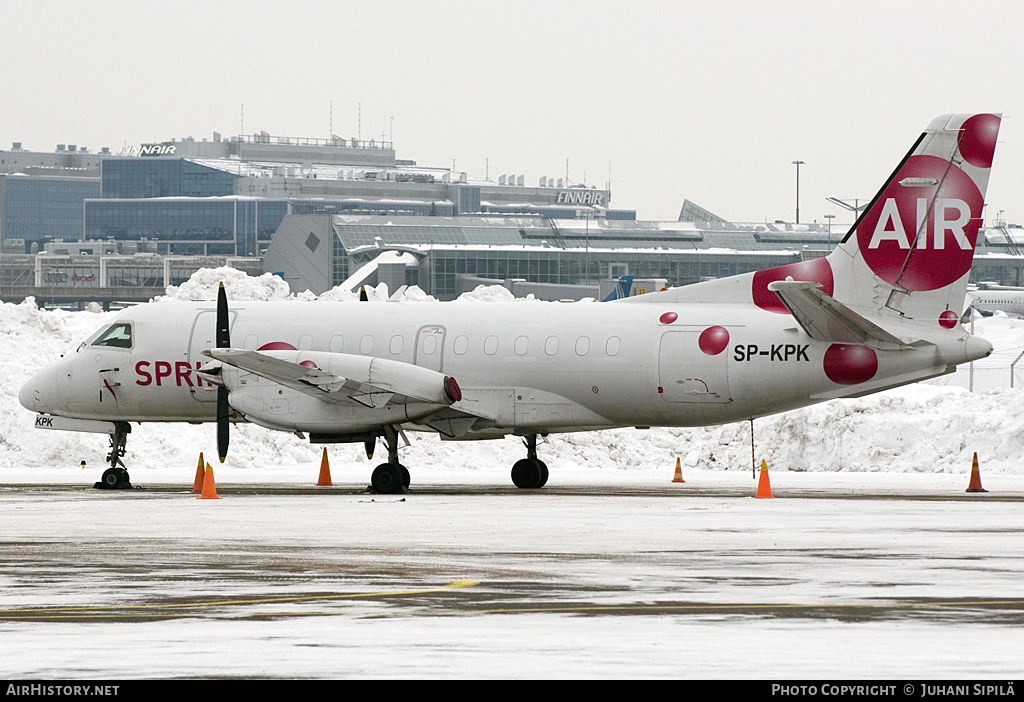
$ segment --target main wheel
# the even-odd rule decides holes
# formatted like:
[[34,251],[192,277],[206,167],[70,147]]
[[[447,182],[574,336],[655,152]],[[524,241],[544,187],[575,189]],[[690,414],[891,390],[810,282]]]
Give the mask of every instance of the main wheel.
[[385,463],[378,466],[374,469],[371,478],[371,485],[376,492],[382,494],[397,494],[402,492],[403,488],[403,480],[402,467],[398,464]]
[[117,488],[122,481],[123,470],[116,468],[109,468],[102,473],[101,482],[104,488],[111,489]]
[[539,488],[544,486],[548,480],[549,476],[549,472],[548,468],[544,462],[538,459],[536,461],[540,469],[541,474],[541,478],[539,484],[535,487]]
[[544,485],[547,478],[547,470],[543,463],[537,460],[532,460],[527,457],[516,462],[513,466],[511,474],[512,480],[517,487],[525,489],[535,489]]

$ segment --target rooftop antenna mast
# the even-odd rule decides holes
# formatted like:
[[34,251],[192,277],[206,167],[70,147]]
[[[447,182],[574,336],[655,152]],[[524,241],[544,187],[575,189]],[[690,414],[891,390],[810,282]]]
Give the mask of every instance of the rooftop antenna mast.
[[361,143],[361,103],[357,103],[357,138]]

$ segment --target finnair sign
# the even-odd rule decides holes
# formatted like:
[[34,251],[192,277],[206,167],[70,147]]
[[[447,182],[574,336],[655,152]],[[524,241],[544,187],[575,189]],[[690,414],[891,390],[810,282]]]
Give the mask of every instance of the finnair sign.
[[176,150],[176,145],[144,145],[137,147],[133,146],[129,147],[123,147],[120,151],[118,155],[127,156],[158,156],[173,155]]
[[584,205],[605,206],[606,191],[578,189],[572,189],[570,190],[562,190],[558,192],[556,203],[559,204]]

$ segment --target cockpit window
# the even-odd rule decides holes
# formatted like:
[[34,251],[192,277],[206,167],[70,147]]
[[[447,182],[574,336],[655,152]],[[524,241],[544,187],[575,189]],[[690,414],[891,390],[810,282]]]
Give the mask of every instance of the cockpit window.
[[132,344],[132,331],[130,323],[116,323],[101,331],[98,336],[94,338],[89,345],[96,346],[103,346],[123,348],[131,348]]

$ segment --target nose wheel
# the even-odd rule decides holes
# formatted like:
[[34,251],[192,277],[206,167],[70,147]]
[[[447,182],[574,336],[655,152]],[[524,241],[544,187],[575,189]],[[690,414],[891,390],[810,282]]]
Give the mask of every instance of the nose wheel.
[[129,474],[122,460],[126,450],[127,435],[130,431],[130,425],[126,422],[115,422],[115,431],[110,437],[111,448],[107,460],[111,467],[104,471],[99,482],[95,483],[94,487],[100,489],[128,489],[132,487]]

